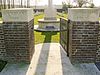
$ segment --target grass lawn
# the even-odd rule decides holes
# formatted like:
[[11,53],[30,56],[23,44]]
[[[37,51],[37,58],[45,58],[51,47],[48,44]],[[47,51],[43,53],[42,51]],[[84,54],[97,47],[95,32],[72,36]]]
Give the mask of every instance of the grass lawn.
[[63,13],[57,13],[57,18],[62,18],[60,17],[64,18],[68,18],[68,15]]
[[42,13],[39,15],[34,16],[34,25],[37,25],[38,23],[38,19],[42,19],[44,16],[44,14]]
[[34,31],[35,37],[35,44],[44,43],[51,43],[49,42],[58,43],[60,39],[59,35],[60,37],[60,33],[58,32],[44,32]]

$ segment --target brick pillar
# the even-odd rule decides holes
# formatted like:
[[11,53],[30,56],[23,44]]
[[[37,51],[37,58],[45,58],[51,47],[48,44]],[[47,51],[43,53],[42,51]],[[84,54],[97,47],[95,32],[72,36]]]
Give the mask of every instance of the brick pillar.
[[86,63],[96,62],[97,54],[98,46],[97,48],[98,40],[98,34],[99,18],[99,10],[95,8],[72,8],[68,10],[69,12],[68,11],[70,23],[69,27],[70,25],[70,31],[69,36],[70,34],[69,47],[69,57],[71,61],[71,62],[75,62]]
[[[98,33],[98,49],[97,52],[96,52],[97,54],[96,54],[96,62],[100,62],[100,25],[99,25],[99,33]],[[100,24],[100,23],[99,23]]]
[[34,52],[34,42],[33,31],[34,27],[33,22],[34,21],[33,18],[33,10],[29,8],[26,8],[22,9],[10,9],[4,10],[2,11],[3,17],[3,23],[4,39],[5,43],[6,55],[6,60],[9,62],[25,62],[30,63]]
[[6,53],[5,46],[4,37],[3,26],[4,25],[0,24],[0,60],[5,60]]

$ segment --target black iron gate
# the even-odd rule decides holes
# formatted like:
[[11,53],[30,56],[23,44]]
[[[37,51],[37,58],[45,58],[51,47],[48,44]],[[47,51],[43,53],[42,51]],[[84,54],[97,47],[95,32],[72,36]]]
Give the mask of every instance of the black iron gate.
[[67,53],[67,56],[69,56],[69,24],[67,23],[69,23],[67,19],[61,18],[60,19],[60,43],[64,49]]

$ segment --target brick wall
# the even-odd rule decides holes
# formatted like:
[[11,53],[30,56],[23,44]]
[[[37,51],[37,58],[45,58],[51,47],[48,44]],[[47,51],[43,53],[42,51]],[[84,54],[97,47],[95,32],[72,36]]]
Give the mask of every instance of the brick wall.
[[70,55],[69,56],[72,62],[95,62],[96,58],[97,48],[98,38],[97,40],[98,36],[98,30],[99,22],[82,22],[78,21],[80,22],[76,21],[71,21],[70,24],[70,29],[69,36],[70,34],[69,47],[69,51]]
[[0,59],[3,60],[5,59],[6,53],[5,47],[4,36],[3,27],[1,23],[0,26]]
[[33,30],[34,28],[33,24],[33,20],[29,21],[31,22],[3,22],[3,24],[0,28],[0,57],[1,59],[5,58],[5,60],[7,60],[9,62],[25,62],[30,63],[32,57],[34,52],[34,36],[33,32],[34,34]]
[[96,62],[100,62],[100,23],[99,21],[99,26],[98,39],[98,49],[96,53]]

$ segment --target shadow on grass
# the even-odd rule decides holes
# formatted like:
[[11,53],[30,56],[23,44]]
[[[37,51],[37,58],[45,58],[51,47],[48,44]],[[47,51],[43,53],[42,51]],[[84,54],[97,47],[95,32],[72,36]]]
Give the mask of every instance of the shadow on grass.
[[41,36],[42,35],[45,35],[45,38],[44,43],[51,43],[52,42],[51,39],[52,41],[52,36],[55,35],[57,35],[57,32],[42,32]]
[[[46,43],[52,43],[50,42],[55,43],[59,43],[60,37],[60,33],[61,32],[57,31],[52,32],[54,31],[50,32],[50,31],[47,32],[43,31],[45,32],[36,30],[34,31],[35,39],[35,44]],[[51,37],[51,38],[50,39],[50,37]]]
[[3,70],[7,63],[6,61],[0,60],[0,72]]

